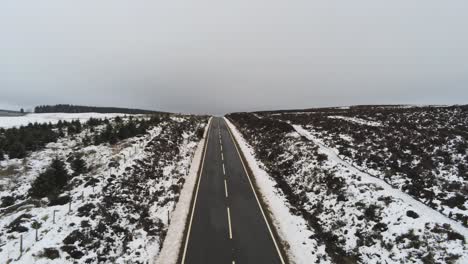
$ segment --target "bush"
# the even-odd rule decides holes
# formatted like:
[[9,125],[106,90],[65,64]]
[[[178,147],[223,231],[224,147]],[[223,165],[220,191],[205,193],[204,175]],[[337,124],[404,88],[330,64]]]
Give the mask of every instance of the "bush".
[[44,248],[44,250],[42,254],[41,253],[41,257],[44,257],[50,259],[55,259],[60,258],[60,256],[59,251],[55,248]]
[[53,197],[57,196],[61,191],[64,186],[68,183],[69,176],[65,167],[64,162],[57,158],[52,161],[50,166],[42,173],[36,178],[31,187],[28,194],[32,197],[37,198],[47,197],[45,196]]
[[9,158],[13,159],[18,158],[24,158],[26,155],[26,149],[24,145],[18,141],[16,141],[8,148],[8,152]]
[[407,216],[412,218],[415,219],[419,218],[419,215],[415,212],[411,210],[408,210],[406,213]]
[[48,206],[64,205],[69,203],[71,199],[71,197],[67,195],[62,196],[54,197],[51,198],[49,203]]
[[1,203],[0,208],[8,207],[9,206],[13,205],[15,201],[14,197],[10,196],[3,196],[5,197],[1,197]]
[[199,139],[203,138],[205,129],[200,127],[200,128],[197,129],[196,134],[197,138]]

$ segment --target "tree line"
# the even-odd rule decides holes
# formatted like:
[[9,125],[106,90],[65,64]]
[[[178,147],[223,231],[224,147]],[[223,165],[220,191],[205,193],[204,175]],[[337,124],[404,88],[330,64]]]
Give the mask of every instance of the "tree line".
[[[30,123],[25,126],[9,128],[8,129],[0,128],[0,160],[4,159],[6,154],[11,159],[20,158],[24,158],[28,152],[31,152],[39,150],[43,148],[49,143],[58,141],[57,139],[66,135],[80,134],[83,128],[79,120],[75,120],[70,122],[60,120],[57,124],[53,125],[52,123]],[[93,127],[99,125],[106,121],[92,118],[86,122],[86,126]]]
[[110,107],[103,107],[85,106],[65,104],[59,104],[55,105],[43,105],[35,107],[34,112],[37,113],[54,113],[58,112],[63,113],[85,113],[89,112],[104,113],[113,113],[136,114],[147,114],[162,113],[156,111],[137,109],[124,108]]

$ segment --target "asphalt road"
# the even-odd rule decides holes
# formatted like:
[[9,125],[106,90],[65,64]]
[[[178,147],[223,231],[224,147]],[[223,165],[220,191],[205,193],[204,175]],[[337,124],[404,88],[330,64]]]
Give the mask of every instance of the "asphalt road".
[[192,217],[189,221],[189,230],[185,238],[182,263],[219,264],[228,264],[266,263],[271,264],[282,263],[279,251],[276,246],[251,185],[226,124],[222,118],[214,118],[208,136],[208,141],[202,170],[194,204]]

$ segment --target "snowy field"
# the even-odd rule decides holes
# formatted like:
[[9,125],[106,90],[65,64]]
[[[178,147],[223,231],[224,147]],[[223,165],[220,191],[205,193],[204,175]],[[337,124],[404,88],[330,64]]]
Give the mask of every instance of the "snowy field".
[[[468,230],[463,220],[466,210],[465,205],[447,205],[445,200],[451,196],[463,175],[463,156],[453,155],[453,161],[439,166],[439,175],[453,175],[448,178],[455,184],[449,185],[443,184],[433,189],[437,195],[429,202],[412,192],[402,186],[418,183],[407,177],[406,183],[395,184],[386,177],[378,177],[379,166],[358,164],[350,157],[341,153],[343,149],[337,142],[353,142],[360,130],[374,132],[374,137],[367,136],[367,144],[375,149],[381,146],[380,140],[372,144],[379,134],[375,131],[389,131],[388,123],[401,118],[416,124],[415,117],[425,127],[435,128],[439,125],[446,128],[448,124],[465,122],[467,116],[461,109],[423,109],[413,108],[399,109],[391,108],[398,113],[386,114],[390,121],[377,114],[373,116],[348,112],[344,109],[334,117],[329,118],[331,111],[319,111],[317,115],[309,113],[301,115],[288,113],[258,114],[239,113],[227,116],[235,126],[235,135],[255,175],[257,184],[272,215],[275,226],[294,263],[468,263],[468,250],[466,246]],[[342,132],[334,135],[325,132],[330,127]],[[444,142],[446,133],[432,133],[441,137],[436,142]],[[425,144],[413,146],[413,158],[416,157],[417,149]],[[452,165],[457,166],[458,161],[459,170],[452,170]],[[334,120],[338,122],[326,126]],[[448,149],[457,146],[453,143]],[[405,130],[406,136],[412,134]],[[324,119],[323,123],[315,121]],[[421,141],[414,140],[415,144]]]
[[108,113],[104,114],[100,113],[37,113],[32,113],[21,116],[0,116],[0,128],[9,128],[14,127],[25,126],[31,123],[49,123],[56,124],[59,120],[66,121],[80,120],[80,122],[85,122],[91,118],[98,118],[102,119],[106,118],[110,119],[119,116],[125,116],[125,114],[113,113]]

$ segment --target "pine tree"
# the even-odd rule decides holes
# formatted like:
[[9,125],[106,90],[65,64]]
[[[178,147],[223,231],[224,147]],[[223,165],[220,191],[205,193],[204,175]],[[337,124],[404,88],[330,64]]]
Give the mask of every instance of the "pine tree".
[[38,198],[49,196],[57,196],[60,192],[63,187],[68,183],[69,176],[65,167],[64,162],[57,158],[51,162],[49,167],[35,179],[28,193],[33,197]]
[[0,149],[0,161],[4,160],[4,153],[2,149]]
[[79,175],[86,172],[87,170],[85,161],[84,161],[80,155],[76,155],[72,161],[71,164],[71,166],[74,172],[74,176]]

